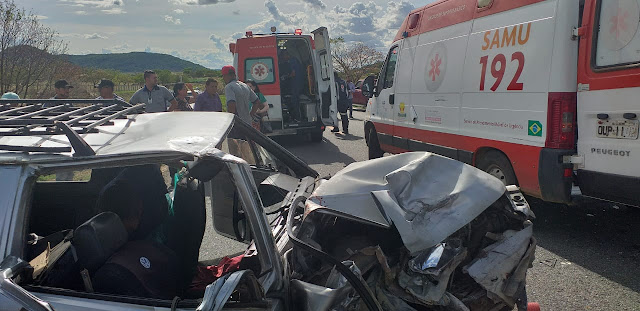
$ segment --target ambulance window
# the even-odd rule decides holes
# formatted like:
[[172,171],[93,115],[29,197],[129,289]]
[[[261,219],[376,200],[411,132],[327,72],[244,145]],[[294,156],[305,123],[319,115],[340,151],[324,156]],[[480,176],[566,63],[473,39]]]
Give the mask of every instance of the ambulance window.
[[613,67],[632,64],[640,62],[640,31],[638,31],[640,18],[640,0],[619,1],[617,0],[604,0],[599,2],[599,11],[596,17],[597,26],[595,32],[596,39],[595,46],[595,64],[596,68]]
[[329,63],[330,59],[326,51],[320,53],[320,61],[321,77],[323,81],[329,80],[330,79],[329,72]]
[[397,46],[393,48],[392,48],[389,53],[387,63],[385,69],[385,75],[383,89],[389,88],[393,86],[393,83],[394,77],[398,54],[398,48]]
[[254,80],[257,84],[269,84],[275,82],[274,65],[273,58],[266,57],[264,58],[253,58],[245,60],[245,79],[250,79]]

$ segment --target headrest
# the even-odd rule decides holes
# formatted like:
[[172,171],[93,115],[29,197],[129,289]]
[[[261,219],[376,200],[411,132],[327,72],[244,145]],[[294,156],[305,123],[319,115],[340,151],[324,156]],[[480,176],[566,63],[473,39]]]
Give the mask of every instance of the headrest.
[[124,225],[116,213],[109,212],[105,212],[97,215],[81,225],[75,230],[72,244],[75,248],[78,257],[78,261],[82,268],[87,268],[90,272],[94,271],[102,265],[113,254],[126,243],[128,239],[128,235]]

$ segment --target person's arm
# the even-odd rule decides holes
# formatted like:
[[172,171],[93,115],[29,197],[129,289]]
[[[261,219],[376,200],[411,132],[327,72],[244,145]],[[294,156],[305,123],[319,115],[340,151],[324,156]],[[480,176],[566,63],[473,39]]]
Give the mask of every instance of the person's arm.
[[253,90],[250,90],[251,94],[250,92],[249,100],[253,103],[252,108],[250,112],[250,115],[254,115],[260,110],[263,108],[263,104],[260,100],[260,99]]
[[200,99],[196,99],[193,109],[195,111],[201,111],[202,109],[202,104],[203,106],[202,99],[203,98],[198,98]]
[[263,108],[257,112],[263,114],[267,112],[269,108],[269,106],[266,99],[262,93],[258,94],[257,94],[261,103],[263,104]]
[[163,91],[165,100],[169,102],[170,102],[170,106],[168,109],[168,111],[173,111],[177,109],[177,105],[178,105],[177,101],[171,92],[171,91],[164,87],[160,89],[164,90]]
[[195,103],[199,94],[195,91],[194,92],[193,85],[190,83],[186,83],[185,86],[191,91],[192,95],[189,101],[189,103]]
[[227,86],[225,86],[225,94],[227,105],[227,111],[230,113],[236,114],[236,95],[230,84],[227,84]]
[[169,108],[168,109],[169,112],[177,110],[178,104],[176,99],[175,98],[171,101],[170,102],[171,104]]

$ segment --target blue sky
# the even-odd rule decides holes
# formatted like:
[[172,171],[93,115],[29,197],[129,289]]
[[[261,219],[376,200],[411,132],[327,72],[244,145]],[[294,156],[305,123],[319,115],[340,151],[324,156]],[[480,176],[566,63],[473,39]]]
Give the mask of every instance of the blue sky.
[[266,33],[271,26],[276,26],[279,31],[291,31],[300,27],[306,34],[320,26],[328,26],[331,37],[342,36],[349,42],[363,42],[380,50],[386,50],[402,21],[411,10],[435,0],[408,0],[356,2],[329,0],[128,0],[15,0],[16,4],[40,16],[42,23],[56,30],[69,45],[69,54],[81,54],[118,53],[136,51],[146,51],[169,54],[198,63],[210,68],[218,68],[233,61],[227,49],[228,44],[249,30]]

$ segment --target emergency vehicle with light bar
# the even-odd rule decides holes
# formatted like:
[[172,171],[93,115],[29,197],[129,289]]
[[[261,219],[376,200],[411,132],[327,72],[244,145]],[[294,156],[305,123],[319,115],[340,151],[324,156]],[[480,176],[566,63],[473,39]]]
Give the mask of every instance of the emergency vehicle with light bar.
[[[277,33],[273,26],[270,34],[255,34],[248,30],[245,37],[229,44],[229,48],[234,57],[234,66],[237,70],[239,80],[244,81],[251,79],[257,83],[269,106],[268,117],[263,118],[263,122],[269,122],[273,131],[266,134],[270,136],[283,135],[309,135],[312,141],[320,142],[326,125],[333,126],[337,124],[337,97],[328,32],[325,26],[312,31],[313,36],[309,35],[303,35],[301,29],[296,29],[294,33]],[[283,57],[284,53],[297,60],[303,69],[303,75],[296,75],[294,79],[303,79],[299,100],[299,118],[293,118],[297,115],[292,110],[292,95],[291,80],[283,76],[289,65]]]
[[518,184],[524,192],[547,201],[568,203],[576,194],[633,205],[640,205],[640,143],[638,139],[638,124],[640,85],[640,0],[442,0],[413,11],[407,16],[397,34],[376,83],[372,75],[363,84],[363,93],[373,97],[368,105],[365,136],[371,158],[382,156],[383,152],[431,151],[477,166],[508,184]]

